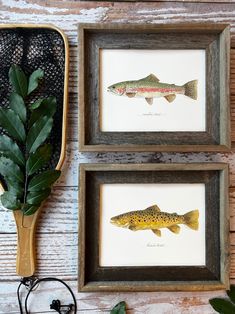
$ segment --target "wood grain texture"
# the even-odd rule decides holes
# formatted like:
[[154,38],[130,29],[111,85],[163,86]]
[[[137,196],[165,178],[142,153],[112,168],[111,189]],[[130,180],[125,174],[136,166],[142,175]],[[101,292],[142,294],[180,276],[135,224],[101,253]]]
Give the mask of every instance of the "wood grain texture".
[[[79,237],[81,243],[79,247],[79,263],[80,267],[79,286],[79,291],[150,291],[205,290],[221,289],[221,284],[229,288],[228,270],[229,266],[228,211],[228,169],[226,164],[220,163],[212,163],[204,164],[196,163],[172,164],[125,164],[121,165],[115,164],[86,164],[80,165],[80,177],[79,184],[80,188],[79,199],[80,218]],[[146,183],[187,183],[204,183],[206,191],[205,197],[206,201],[206,267],[166,267],[162,266],[156,267],[110,267],[106,268],[99,265],[100,201],[100,188],[101,184]],[[196,279],[199,282],[191,282]]]
[[[232,3],[235,1],[233,0],[186,0],[183,2],[196,3]],[[151,0],[153,2],[182,2],[182,0]],[[148,2],[149,0],[119,0],[119,2]],[[108,2],[113,2],[110,0],[102,0]],[[90,0],[82,0],[85,1],[92,1]]]
[[[79,52],[79,111],[79,150],[84,151],[171,151],[219,151],[223,152],[230,151],[231,142],[230,137],[230,122],[229,96],[230,46],[230,29],[229,25],[204,23],[178,24],[161,24],[157,25],[147,24],[101,24],[79,24],[78,30]],[[206,77],[206,132],[101,132],[100,127],[100,121],[102,113],[102,104],[100,104],[100,50],[105,49],[205,49],[207,66]]]
[[[119,301],[126,300],[128,307],[128,314],[210,314],[215,313],[208,303],[208,299],[220,295],[225,295],[224,291],[211,292],[157,293],[76,293],[78,272],[77,261],[77,244],[79,240],[77,235],[78,217],[78,164],[82,162],[91,163],[153,163],[176,162],[228,162],[230,167],[230,211],[231,265],[230,276],[231,282],[235,284],[235,12],[234,1],[209,0],[204,3],[200,1],[169,1],[125,3],[121,2],[76,1],[68,0],[63,1],[57,0],[44,1],[40,0],[2,0],[0,6],[0,23],[52,23],[64,30],[69,39],[70,51],[68,134],[67,156],[63,168],[63,174],[53,191],[52,195],[42,209],[36,234],[37,244],[37,262],[38,266],[37,275],[42,276],[55,276],[66,279],[76,294],[79,312],[83,314],[96,313],[109,313],[110,308]],[[227,23],[231,24],[231,65],[230,69],[231,77],[231,120],[233,147],[232,152],[227,154],[201,153],[156,153],[148,152],[116,153],[78,153],[77,134],[78,106],[77,77],[77,23],[118,23],[165,23],[204,22]],[[0,313],[8,314],[19,313],[15,293],[19,279],[15,273],[16,241],[16,231],[12,215],[1,210],[0,217]],[[37,291],[35,295],[30,298],[30,313],[49,313],[50,300],[60,298],[66,302],[71,300],[60,287],[50,284]]]
[[[129,293],[76,293],[76,283],[73,281],[67,281],[75,293],[78,304],[78,312],[83,314],[110,313],[111,306],[124,299],[127,300],[128,306],[128,314],[141,314],[145,313],[152,314],[160,313],[175,314],[188,314],[203,313],[210,314],[215,313],[212,308],[208,305],[208,299],[219,295],[224,296],[225,295],[223,291],[210,292],[194,292],[193,294],[190,292],[174,292],[174,299],[172,299],[172,293],[168,292],[158,292],[160,293],[150,292],[146,293],[136,292],[135,294]],[[35,291],[35,297],[30,298],[29,302],[30,308],[34,314],[53,313],[48,311],[50,301],[59,295],[61,300],[65,302],[69,300],[69,297],[61,287],[52,283],[48,283],[42,285],[39,289]],[[0,310],[0,313],[9,313],[14,314],[19,312],[15,302],[15,295],[16,283],[12,282],[0,283],[0,290],[6,292],[2,292],[2,295],[9,300],[9,304],[4,303]],[[46,300],[45,299],[44,295],[47,295]]]

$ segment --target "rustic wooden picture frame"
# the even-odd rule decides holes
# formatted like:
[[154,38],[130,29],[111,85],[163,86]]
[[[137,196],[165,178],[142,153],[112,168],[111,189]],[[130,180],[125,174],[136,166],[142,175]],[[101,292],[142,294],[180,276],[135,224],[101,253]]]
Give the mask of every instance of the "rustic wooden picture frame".
[[[229,288],[229,215],[228,192],[228,165],[223,163],[198,163],[195,164],[80,164],[80,173],[79,212],[79,273],[78,283],[79,291],[153,291],[212,290]],[[206,194],[205,203],[206,207],[206,226],[205,230],[206,240],[206,266],[171,266],[125,267],[99,267],[99,258],[100,206],[100,185],[107,183],[168,183],[204,183]]]
[[[214,24],[167,24],[159,25],[85,24],[79,24],[79,150],[84,151],[179,151],[183,152],[192,151],[230,151],[230,124],[229,91],[230,53],[230,31],[228,25]],[[107,49],[205,49],[206,53],[206,132],[101,132],[100,127],[100,84],[99,80],[100,68],[99,53],[102,48]]]

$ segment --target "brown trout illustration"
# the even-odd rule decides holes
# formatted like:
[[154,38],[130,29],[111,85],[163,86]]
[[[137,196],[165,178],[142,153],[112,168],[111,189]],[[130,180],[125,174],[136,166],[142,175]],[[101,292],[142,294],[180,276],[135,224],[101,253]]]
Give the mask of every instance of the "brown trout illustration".
[[148,104],[152,105],[153,101],[153,98],[165,97],[168,102],[172,102],[176,99],[176,94],[181,94],[191,98],[197,101],[197,86],[198,80],[189,81],[185,84],[181,86],[175,85],[174,84],[160,83],[160,81],[155,75],[151,74],[144,78],[139,80],[127,81],[120,82],[112,85],[108,87],[108,91],[116,95],[121,96],[126,96],[130,98],[138,97],[145,98]]
[[168,228],[172,232],[177,234],[180,232],[180,228],[179,224],[184,224],[190,228],[194,230],[198,230],[199,224],[198,220],[199,216],[199,212],[197,209],[189,212],[183,215],[178,215],[177,213],[173,213],[161,212],[160,208],[156,204],[143,210],[140,210],[127,212],[111,218],[110,222],[115,225],[119,227],[127,228],[133,231],[142,230],[152,230],[157,236],[161,237],[161,231],[158,229],[164,228]]

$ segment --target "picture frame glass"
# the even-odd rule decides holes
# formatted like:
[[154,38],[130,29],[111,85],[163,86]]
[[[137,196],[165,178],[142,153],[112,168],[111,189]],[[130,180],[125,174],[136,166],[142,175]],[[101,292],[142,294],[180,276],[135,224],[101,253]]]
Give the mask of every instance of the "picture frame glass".
[[206,128],[206,49],[100,49],[99,57],[100,69],[100,130],[103,132],[204,132]]
[[[171,183],[163,184],[159,183],[149,184],[125,184],[100,184],[100,211],[99,265],[102,267],[145,266],[205,266],[206,260],[205,209],[205,183]],[[151,229],[135,231],[115,225],[110,222],[112,217],[135,210],[143,210],[153,205],[157,205],[163,213],[168,214],[176,213],[178,215],[183,215],[194,210],[199,210],[198,226],[198,230],[193,230],[185,225],[185,223],[179,224],[180,230],[178,234],[166,228],[160,228],[161,236],[156,235]]]

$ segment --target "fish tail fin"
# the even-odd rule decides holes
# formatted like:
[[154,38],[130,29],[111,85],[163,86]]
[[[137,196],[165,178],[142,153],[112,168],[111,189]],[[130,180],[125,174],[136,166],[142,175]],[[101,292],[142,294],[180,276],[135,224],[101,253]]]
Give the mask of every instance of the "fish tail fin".
[[197,100],[197,90],[198,80],[192,80],[194,81],[190,81],[183,85],[183,86],[185,89],[185,96],[187,96],[195,100]]
[[198,230],[199,226],[198,217],[199,219],[199,212],[196,208],[196,210],[191,211],[187,213],[184,216],[183,214],[185,222],[184,223],[190,228],[194,230]]

